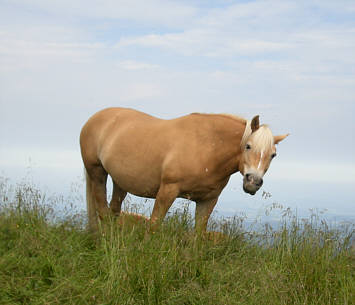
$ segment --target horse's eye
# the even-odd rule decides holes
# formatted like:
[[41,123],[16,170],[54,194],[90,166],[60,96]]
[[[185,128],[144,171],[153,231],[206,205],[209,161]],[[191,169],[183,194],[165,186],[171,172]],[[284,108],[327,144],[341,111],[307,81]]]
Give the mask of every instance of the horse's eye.
[[245,149],[248,150],[252,149],[251,148],[250,144],[246,144],[246,145]]
[[275,156],[276,158],[276,153],[273,153],[271,156],[272,160]]

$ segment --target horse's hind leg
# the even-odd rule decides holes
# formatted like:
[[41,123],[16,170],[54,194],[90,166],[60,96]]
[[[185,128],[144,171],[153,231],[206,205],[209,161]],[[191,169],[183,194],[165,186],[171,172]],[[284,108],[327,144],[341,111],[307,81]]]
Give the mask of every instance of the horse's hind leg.
[[110,207],[111,211],[115,216],[119,216],[121,209],[122,203],[123,201],[126,196],[127,192],[121,189],[112,179],[113,185],[112,199],[111,199],[110,203]]
[[96,165],[87,169],[90,176],[91,181],[91,185],[92,191],[95,197],[95,206],[99,216],[101,220],[102,219],[107,215],[111,212],[110,211],[108,207],[107,198],[106,185],[107,179],[107,175],[108,175],[104,168],[100,165]]

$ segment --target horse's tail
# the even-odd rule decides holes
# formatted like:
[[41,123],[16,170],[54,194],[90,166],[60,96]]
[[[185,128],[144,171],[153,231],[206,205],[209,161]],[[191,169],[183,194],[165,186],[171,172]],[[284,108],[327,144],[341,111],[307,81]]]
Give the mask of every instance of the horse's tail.
[[96,232],[98,229],[98,221],[96,211],[96,206],[95,197],[92,188],[92,181],[85,168],[84,169],[86,181],[86,200],[87,204],[88,222],[88,229],[93,232]]

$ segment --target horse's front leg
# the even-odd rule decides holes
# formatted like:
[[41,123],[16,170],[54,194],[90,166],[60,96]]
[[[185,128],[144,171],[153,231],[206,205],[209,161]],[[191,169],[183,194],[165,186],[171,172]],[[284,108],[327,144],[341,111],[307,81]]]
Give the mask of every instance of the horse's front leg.
[[153,226],[154,227],[155,227],[161,223],[161,222],[164,218],[168,210],[178,195],[179,193],[179,188],[177,184],[166,184],[162,183],[157,194],[153,210],[151,217],[151,222]]
[[208,220],[217,202],[218,198],[219,197],[211,199],[200,201],[196,201],[195,222],[195,229],[197,233],[205,233],[206,231]]

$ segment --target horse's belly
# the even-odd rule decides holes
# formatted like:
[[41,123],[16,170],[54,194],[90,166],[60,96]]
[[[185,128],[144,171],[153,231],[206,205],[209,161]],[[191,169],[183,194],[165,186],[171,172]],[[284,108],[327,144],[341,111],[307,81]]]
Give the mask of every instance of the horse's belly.
[[114,180],[119,186],[121,188],[129,193],[140,197],[155,198],[158,192],[160,185],[160,181],[154,181],[148,180],[143,177],[132,177],[125,175],[120,175],[117,177],[112,177]]
[[132,162],[120,162],[118,161],[113,164],[108,164],[107,169],[108,173],[112,178],[115,183],[123,190],[137,196],[144,197],[155,198],[160,186],[160,176],[158,168],[146,166],[151,163],[147,162],[148,163],[136,161]]

